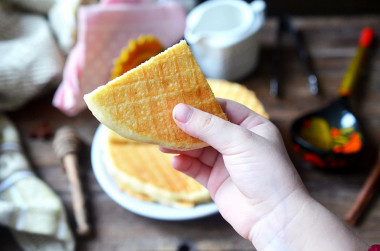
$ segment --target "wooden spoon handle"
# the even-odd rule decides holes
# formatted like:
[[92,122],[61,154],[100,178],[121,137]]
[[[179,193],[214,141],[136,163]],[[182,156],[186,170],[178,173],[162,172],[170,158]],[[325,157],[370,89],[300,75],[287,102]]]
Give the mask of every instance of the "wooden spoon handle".
[[72,201],[74,213],[77,225],[77,234],[81,236],[85,236],[89,235],[90,231],[90,227],[87,223],[87,216],[85,208],[85,201],[83,192],[79,178],[77,156],[74,154],[68,154],[62,158],[70,185],[71,192],[72,196]]
[[373,196],[376,192],[377,184],[380,178],[380,149],[379,149],[377,162],[376,163],[366,181],[357,197],[355,202],[351,208],[347,213],[345,216],[345,220],[348,224],[352,226],[356,225],[357,221],[371,200]]

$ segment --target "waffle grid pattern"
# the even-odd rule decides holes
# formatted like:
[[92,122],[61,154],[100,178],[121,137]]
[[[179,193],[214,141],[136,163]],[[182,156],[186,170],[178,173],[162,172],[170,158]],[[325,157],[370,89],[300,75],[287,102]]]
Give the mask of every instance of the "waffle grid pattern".
[[224,118],[223,112],[217,103],[207,82],[193,56],[188,46],[175,46],[145,63],[143,67],[139,67],[127,73],[128,77],[121,77],[111,82],[109,90],[112,97],[112,102],[102,104],[107,111],[115,114],[115,119],[125,131],[133,132],[145,138],[156,138],[160,141],[169,142],[183,142],[190,145],[201,141],[185,134],[173,121],[171,113],[175,105],[182,102]]
[[116,166],[119,170],[128,175],[136,178],[145,183],[149,183],[159,188],[167,190],[176,193],[189,193],[202,190],[202,186],[194,180],[171,168],[170,162],[171,156],[160,152],[155,146],[144,144],[139,144],[131,145],[127,144],[112,145],[110,151],[113,160],[117,163],[123,163],[123,165]]

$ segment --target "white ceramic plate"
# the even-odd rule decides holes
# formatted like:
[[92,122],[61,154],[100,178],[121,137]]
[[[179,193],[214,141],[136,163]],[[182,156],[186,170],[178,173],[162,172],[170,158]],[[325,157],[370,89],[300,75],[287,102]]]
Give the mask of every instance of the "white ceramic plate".
[[185,209],[179,208],[174,208],[154,203],[146,202],[136,199],[129,195],[119,190],[118,186],[112,177],[106,170],[103,160],[102,145],[104,141],[104,126],[100,125],[96,131],[92,144],[91,155],[91,160],[93,169],[95,176],[103,190],[118,204],[128,210],[136,214],[154,219],[175,221],[178,220],[187,220],[200,218],[214,214],[218,212],[216,205],[212,202],[195,206],[194,208]]

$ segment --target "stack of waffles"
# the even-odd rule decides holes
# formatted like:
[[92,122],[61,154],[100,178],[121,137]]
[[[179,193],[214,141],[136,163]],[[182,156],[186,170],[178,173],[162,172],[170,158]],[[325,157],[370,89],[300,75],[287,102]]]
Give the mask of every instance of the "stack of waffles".
[[119,186],[120,190],[136,198],[144,201],[155,202],[168,206],[180,208],[190,208],[201,203],[205,203],[211,201],[210,196],[207,190],[195,180],[179,172],[172,168],[170,162],[172,155],[161,152],[156,145],[149,144],[133,141],[120,136],[107,128],[104,128],[104,140],[103,159],[107,170],[115,180]]

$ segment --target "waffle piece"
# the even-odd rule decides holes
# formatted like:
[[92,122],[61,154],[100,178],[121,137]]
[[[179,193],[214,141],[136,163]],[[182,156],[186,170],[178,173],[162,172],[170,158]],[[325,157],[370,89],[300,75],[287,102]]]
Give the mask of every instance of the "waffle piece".
[[[231,82],[225,80],[215,79],[207,79],[208,82],[215,96],[216,97],[233,100],[242,104],[259,114],[266,118],[269,118],[269,116],[265,109],[263,105],[257,97],[255,93],[239,83]],[[110,136],[110,140],[118,142],[136,142],[131,140],[130,140],[119,135],[113,132]]]
[[85,101],[88,107],[99,121],[120,135],[133,140],[161,145],[167,148],[179,150],[189,150],[203,147],[207,144],[186,134],[177,126],[172,118],[172,110],[177,103],[185,103],[207,112],[226,119],[225,115],[215,98],[189,47],[184,40],[164,51],[146,62],[84,96]]
[[107,140],[108,140],[114,143],[132,143],[130,144],[135,143],[139,143],[139,142],[125,138],[126,137],[121,136],[115,132],[114,132],[110,130],[110,132],[111,132],[113,133],[109,133],[108,136]]
[[124,141],[115,141],[115,133],[105,127],[105,141],[104,158],[107,170],[115,179],[118,185],[121,190],[140,200],[156,202],[166,205],[176,207],[194,207],[196,204],[208,202],[211,200],[207,190],[195,180],[177,171],[171,167],[170,160],[173,155],[162,153],[157,146],[138,142]]
[[221,98],[233,100],[242,104],[259,114],[269,119],[269,116],[265,110],[263,105],[257,97],[254,92],[250,90],[246,87],[238,83],[231,82],[224,80],[211,79],[207,79],[208,82],[215,96]]

